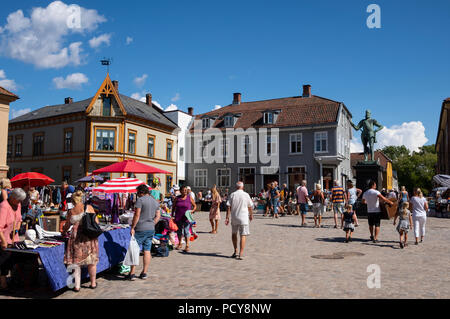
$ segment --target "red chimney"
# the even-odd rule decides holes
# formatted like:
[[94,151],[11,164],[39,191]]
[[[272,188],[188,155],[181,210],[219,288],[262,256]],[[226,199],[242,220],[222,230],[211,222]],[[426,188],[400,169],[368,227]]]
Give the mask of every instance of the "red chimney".
[[303,92],[302,96],[305,97],[311,97],[311,85],[303,85]]
[[152,94],[148,93],[147,95],[146,93],[146,104],[150,106],[152,106]]
[[233,98],[233,105],[237,105],[236,104],[238,105],[241,104],[241,93],[234,93]]
[[112,83],[117,92],[119,91],[119,81],[114,80],[113,82],[112,80]]
[[72,104],[73,102],[73,98],[69,97],[68,97],[66,98],[65,99],[65,104]]
[[189,107],[188,110],[188,114],[191,116],[195,115],[194,114],[194,108],[193,107]]

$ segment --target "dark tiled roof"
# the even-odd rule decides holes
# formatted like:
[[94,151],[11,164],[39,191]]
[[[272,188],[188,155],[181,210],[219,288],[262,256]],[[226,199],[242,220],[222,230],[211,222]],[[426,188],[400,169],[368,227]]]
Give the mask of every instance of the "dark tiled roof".
[[13,93],[9,91],[2,87],[0,87],[0,94],[5,95],[16,98],[17,99],[19,99],[19,97]]
[[[9,121],[10,124],[33,120],[47,118],[63,115],[82,112],[86,110],[93,98],[93,97],[82,101],[74,102],[70,104],[65,104],[50,106],[48,106],[38,109]],[[173,128],[177,128],[177,125],[158,111],[156,106],[150,107],[147,104],[124,95],[119,94],[119,96],[125,109],[128,114],[168,126]]]
[[[265,127],[269,128],[276,127],[292,127],[310,125],[317,125],[337,122],[338,114],[341,102],[331,100],[317,96],[312,95],[311,97],[293,97],[251,102],[244,102],[238,105],[229,105],[213,111],[195,116],[197,120],[205,116],[212,117],[216,117],[213,127],[222,128],[223,116],[228,113],[241,114],[237,120],[234,127],[246,129],[252,127]],[[268,110],[280,110],[276,123],[272,125],[263,125],[263,112]]]

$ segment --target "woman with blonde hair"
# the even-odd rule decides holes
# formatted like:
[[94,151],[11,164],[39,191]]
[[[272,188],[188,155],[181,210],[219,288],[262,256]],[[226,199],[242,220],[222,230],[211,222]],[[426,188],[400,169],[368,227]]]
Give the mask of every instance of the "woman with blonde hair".
[[425,229],[427,218],[427,212],[429,208],[428,203],[422,192],[420,188],[416,188],[414,191],[414,196],[410,200],[410,204],[412,213],[412,217],[414,225],[414,231],[416,240],[415,245],[419,245],[419,236],[422,244],[425,234]]
[[222,201],[222,199],[217,189],[216,185],[214,185],[211,189],[212,200],[211,205],[210,213],[209,217],[212,228],[211,234],[217,234],[218,226],[220,218],[221,220],[220,209],[220,205]]
[[9,195],[12,191],[12,187],[11,183],[9,179],[3,178],[5,179],[1,179],[0,184],[1,194],[0,198],[0,202],[7,200]]
[[[91,284],[89,288],[94,289],[97,287],[96,278],[96,274],[97,264],[99,260],[99,255],[98,238],[91,239],[82,233],[82,228],[83,216],[86,214],[95,214],[94,208],[90,205],[84,205],[84,193],[79,190],[74,193],[71,199],[74,206],[68,213],[67,218],[67,223],[64,225],[63,234],[67,233],[70,227],[73,226],[66,248],[64,259],[64,263],[69,266],[75,265],[74,273],[75,283],[74,291],[79,293],[81,282],[81,267],[87,266]],[[95,219],[98,224],[97,216]]]
[[321,226],[322,219],[323,209],[325,202],[324,194],[323,194],[321,185],[320,184],[316,184],[316,189],[312,196],[313,210],[314,216],[315,228],[320,228]]

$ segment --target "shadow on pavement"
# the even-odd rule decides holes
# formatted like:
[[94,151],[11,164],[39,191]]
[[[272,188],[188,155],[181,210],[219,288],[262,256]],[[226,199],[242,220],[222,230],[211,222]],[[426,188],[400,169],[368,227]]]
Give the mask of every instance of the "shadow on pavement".
[[[341,237],[334,237],[322,238],[318,238],[314,239],[317,241],[328,242],[345,242],[345,235]],[[352,242],[368,242],[370,241],[369,239],[365,240],[367,239],[356,238],[352,238]]]
[[[272,226],[277,226],[287,228],[309,228],[307,227],[308,226],[304,227],[300,225],[294,225],[278,224],[267,224],[265,225]],[[313,227],[308,227],[311,228]]]
[[200,256],[209,257],[215,257],[231,259],[231,257],[229,256],[221,255],[217,253],[210,253],[192,252],[185,252],[181,251],[178,253],[188,255]]

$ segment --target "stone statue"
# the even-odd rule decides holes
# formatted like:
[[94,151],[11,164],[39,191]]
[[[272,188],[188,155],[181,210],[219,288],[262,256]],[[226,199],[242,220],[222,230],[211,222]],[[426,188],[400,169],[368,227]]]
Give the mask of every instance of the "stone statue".
[[[350,121],[353,128],[358,131],[362,128],[361,139],[362,143],[364,147],[364,161],[368,163],[368,159],[369,153],[371,156],[371,161],[374,162],[374,144],[377,143],[376,137],[376,133],[384,128],[384,127],[374,119],[371,118],[371,114],[370,110],[366,110],[366,118],[360,121],[358,125],[356,126]],[[374,126],[378,127],[378,129],[374,130]]]

